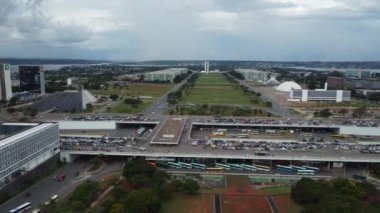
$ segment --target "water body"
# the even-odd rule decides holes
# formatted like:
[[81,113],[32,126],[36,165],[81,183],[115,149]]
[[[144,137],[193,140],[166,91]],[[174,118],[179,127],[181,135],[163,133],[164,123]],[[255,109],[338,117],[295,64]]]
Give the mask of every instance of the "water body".
[[349,68],[320,68],[304,67],[289,67],[287,68],[300,69],[306,70],[323,71],[328,71],[330,72],[335,71],[344,72],[348,70],[352,70],[367,71],[373,72],[380,73],[380,69],[365,69]]
[[[38,66],[42,66],[45,71],[47,70],[52,71],[56,71],[62,68],[62,67],[73,66],[86,67],[96,65],[102,65],[100,64],[45,64],[43,65],[35,65]],[[11,65],[11,72],[18,72],[18,69],[19,65]]]

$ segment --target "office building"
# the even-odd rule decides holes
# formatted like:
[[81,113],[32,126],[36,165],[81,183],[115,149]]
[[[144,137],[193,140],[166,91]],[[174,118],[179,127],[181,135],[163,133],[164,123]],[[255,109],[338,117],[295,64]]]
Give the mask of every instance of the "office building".
[[145,80],[146,81],[168,82],[173,83],[174,78],[179,75],[186,74],[188,70],[186,69],[188,68],[169,68],[171,69],[167,69],[153,72],[146,73],[144,74]]
[[339,90],[314,90],[298,89],[296,90],[291,90],[289,94],[289,98],[288,101],[299,101],[303,102],[314,101],[332,101],[337,102],[350,101],[351,99],[351,91]]
[[44,73],[40,66],[19,66],[20,82],[20,89],[23,91],[28,91],[33,92],[40,91],[42,94],[45,93],[45,84]]
[[1,100],[4,101],[9,101],[12,97],[12,85],[10,69],[10,64],[0,64],[0,86]]
[[345,72],[345,76],[347,77],[356,78],[360,78],[360,72],[357,70],[346,70]]
[[52,157],[59,152],[59,132],[58,123],[1,123],[0,128],[0,186],[9,182],[13,179],[28,172]]
[[364,89],[379,90],[380,88],[380,81],[376,79],[357,79],[347,78],[349,79],[345,79],[344,86],[349,89]]
[[344,87],[345,79],[340,77],[334,77],[330,76],[327,78],[328,88],[329,89],[338,90],[342,90]]
[[265,83],[268,79],[268,73],[263,71],[261,71],[254,69],[235,69],[235,71],[242,74],[245,80],[250,81],[252,81],[258,83]]

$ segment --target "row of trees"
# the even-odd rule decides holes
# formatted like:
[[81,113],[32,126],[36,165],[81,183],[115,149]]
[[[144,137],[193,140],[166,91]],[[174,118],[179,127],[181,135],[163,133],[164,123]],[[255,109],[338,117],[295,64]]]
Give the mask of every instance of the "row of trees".
[[177,91],[171,92],[169,93],[167,97],[168,97],[167,100],[169,104],[173,105],[177,104],[180,99],[182,98],[185,93],[193,88],[196,80],[199,76],[199,73],[196,73],[189,78],[185,84],[180,87]]
[[295,201],[304,207],[302,212],[307,213],[320,213],[343,212],[351,213],[362,212],[380,212],[380,194],[374,186],[366,182],[358,183],[354,183],[344,178],[337,178],[330,181],[322,180],[317,181],[307,178],[303,178],[292,188],[291,195]]
[[[256,92],[252,90],[248,89],[250,88],[244,85],[239,85],[238,87],[239,87],[243,93],[248,94],[250,97],[251,98],[250,103],[253,104],[263,106],[261,107],[266,107],[271,108],[272,106],[272,102],[268,101],[263,101],[261,98],[261,94],[260,92]],[[228,81],[229,81],[234,84],[238,84],[238,82],[234,79],[229,76],[227,73],[224,74]],[[240,74],[243,79],[245,78],[239,73],[235,71],[228,72],[231,74],[231,75],[239,79],[241,79],[240,78],[236,76],[240,76]]]
[[[363,106],[364,107],[361,107],[357,108],[352,111],[352,117],[357,118],[361,118],[367,114],[367,108]],[[323,117],[327,118],[333,115],[333,113],[329,110],[331,109],[326,108],[319,111],[314,112],[314,117]],[[342,115],[346,115],[348,112],[348,110],[344,108],[341,109],[337,112]]]
[[230,71],[229,74],[240,80],[244,80],[244,76],[240,73],[233,70],[234,71]]
[[175,76],[174,80],[173,78],[173,83],[179,83],[184,80],[190,75],[193,73],[190,71],[189,71],[185,73],[180,75]]
[[217,116],[215,115],[222,116],[264,116],[269,117],[273,115],[269,112],[265,110],[261,109],[256,109],[249,107],[238,106],[220,105],[213,105],[203,104],[201,105],[177,105],[176,107],[169,110],[168,113],[172,115],[212,115]]
[[86,182],[80,185],[71,193],[67,199],[62,202],[56,203],[58,202],[51,202],[47,205],[43,204],[40,207],[41,213],[49,213],[53,212],[58,213],[64,213],[68,212],[75,213],[81,213],[86,211],[90,206],[93,201],[100,195],[101,191],[97,182],[90,181],[86,181]]

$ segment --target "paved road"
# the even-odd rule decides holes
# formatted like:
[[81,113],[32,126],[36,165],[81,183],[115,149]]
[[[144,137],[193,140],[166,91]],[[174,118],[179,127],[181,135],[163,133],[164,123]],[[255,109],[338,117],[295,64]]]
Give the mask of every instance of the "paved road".
[[[121,169],[122,167],[121,163],[116,162],[108,165],[99,171],[95,173],[91,176],[86,176],[89,178],[83,178],[77,181],[76,173],[80,171],[80,176],[84,175],[86,170],[86,164],[87,160],[85,158],[81,158],[71,163],[67,164],[56,172],[56,174],[65,174],[66,176],[65,180],[58,182],[52,178],[53,175],[50,176],[28,189],[24,192],[13,198],[0,206],[0,212],[7,212],[12,209],[26,202],[32,202],[32,210],[39,206],[38,205],[47,201],[52,196],[56,194],[60,196],[60,197],[64,197],[74,190],[77,186],[87,179],[92,180],[99,180],[107,174],[112,173]],[[28,197],[25,197],[25,192],[29,192],[32,194]]]
[[193,73],[184,80],[179,83],[175,85],[166,93],[153,103],[147,108],[142,112],[147,116],[154,118],[162,118],[166,109],[168,108],[167,99],[167,95],[171,92],[173,92],[177,90],[182,86],[187,83],[187,81],[191,76],[195,74],[196,73]]

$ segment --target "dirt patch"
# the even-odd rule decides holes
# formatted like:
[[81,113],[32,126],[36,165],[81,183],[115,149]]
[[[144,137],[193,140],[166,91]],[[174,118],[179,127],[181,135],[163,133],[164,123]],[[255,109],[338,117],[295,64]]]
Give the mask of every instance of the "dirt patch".
[[222,212],[227,213],[255,213],[253,212],[262,213],[271,213],[271,210],[268,204],[265,196],[222,196]]
[[167,203],[166,202],[160,212],[165,213],[214,213],[214,196],[213,194],[209,194],[201,195],[203,194],[193,195],[187,195],[179,194],[172,200]]
[[276,196],[272,196],[272,197],[276,204],[280,213],[286,213],[288,208],[289,200],[289,195],[278,195]]

